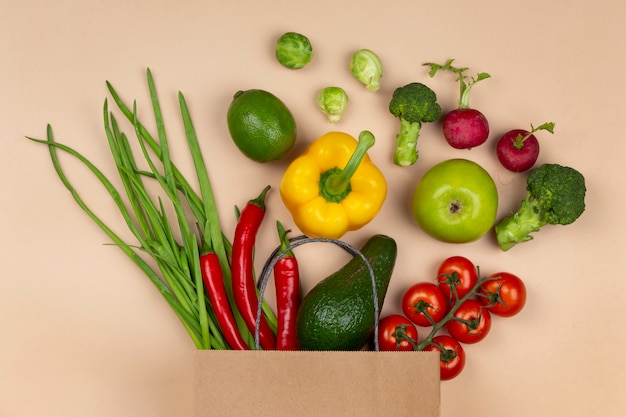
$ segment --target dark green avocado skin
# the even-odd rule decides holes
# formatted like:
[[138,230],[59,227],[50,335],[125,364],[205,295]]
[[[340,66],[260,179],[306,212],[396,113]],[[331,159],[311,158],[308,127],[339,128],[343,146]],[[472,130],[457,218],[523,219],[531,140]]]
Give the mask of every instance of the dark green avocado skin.
[[[339,350],[343,351],[360,350],[367,344],[373,333],[375,324],[371,276],[364,261],[359,256],[355,256],[340,269],[321,281],[311,290],[303,298],[297,318],[297,335],[300,350]],[[382,307],[397,257],[397,246],[395,240],[382,234],[371,236],[360,250],[373,268],[376,283],[379,311]]]

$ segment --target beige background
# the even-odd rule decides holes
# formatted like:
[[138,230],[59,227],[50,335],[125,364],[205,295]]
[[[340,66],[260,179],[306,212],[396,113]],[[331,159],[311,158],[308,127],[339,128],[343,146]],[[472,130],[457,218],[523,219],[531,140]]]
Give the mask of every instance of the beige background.
[[[362,231],[345,236],[347,241],[358,244],[371,233],[385,233],[398,240],[399,257],[384,313],[397,311],[401,292],[414,281],[431,279],[441,259],[458,254],[472,258],[486,274],[506,269],[526,279],[530,297],[524,313],[509,320],[495,319],[491,335],[480,344],[467,347],[468,365],[461,378],[441,384],[443,417],[626,416],[625,285],[621,263],[624,258],[623,182],[624,134],[624,88],[626,3],[615,0],[552,0],[459,2],[391,1],[286,1],[282,0],[178,1],[16,1],[0,0],[0,202],[2,221],[0,292],[0,416],[179,417],[191,415],[193,344],[160,295],[134,265],[125,258],[75,204],[54,173],[46,149],[23,139],[25,135],[44,137],[46,123],[52,123],[57,139],[82,151],[108,174],[114,175],[102,126],[102,105],[107,93],[104,80],[110,80],[127,100],[137,99],[140,110],[149,105],[144,76],[146,66],[153,70],[178,164],[191,170],[179,122],[176,91],[185,92],[200,137],[227,235],[232,235],[234,205],[242,205],[268,184],[275,186],[268,198],[269,215],[258,240],[259,265],[275,245],[274,220],[279,219],[293,227],[276,190],[285,163],[255,164],[240,155],[228,138],[224,113],[236,89],[265,88],[282,98],[295,113],[300,131],[297,153],[312,139],[334,128],[355,134],[367,128],[379,139],[371,155],[388,177],[391,192],[379,217]],[[407,204],[416,181],[426,169],[444,158],[465,157],[483,164],[497,180],[500,191],[500,217],[517,206],[524,193],[524,177],[508,175],[499,169],[492,150],[496,136],[507,130],[548,121],[556,122],[555,135],[541,134],[541,160],[573,165],[587,176],[588,211],[572,226],[546,228],[531,242],[502,254],[490,236],[468,245],[446,245],[426,237],[410,219]],[[390,159],[398,123],[386,110],[392,89],[413,80],[431,84],[445,109],[455,106],[458,92],[451,75],[429,79],[422,62],[450,59],[493,76],[473,89],[471,105],[482,110],[491,121],[492,139],[482,147],[465,152],[446,146],[437,125],[426,125],[419,142],[421,159],[411,168],[394,168]],[[311,38],[317,56],[308,68],[293,72],[278,66],[272,55],[274,39],[291,29]],[[370,94],[350,77],[346,64],[356,48],[369,48],[380,54],[386,68],[381,91]],[[106,193],[74,162],[64,158],[68,173],[91,205],[119,231],[122,226]],[[340,125],[331,126],[316,109],[314,98],[320,88],[333,84],[344,86],[351,97],[350,107]],[[337,266],[328,250],[329,262],[315,270],[324,249],[302,250],[308,285]]]

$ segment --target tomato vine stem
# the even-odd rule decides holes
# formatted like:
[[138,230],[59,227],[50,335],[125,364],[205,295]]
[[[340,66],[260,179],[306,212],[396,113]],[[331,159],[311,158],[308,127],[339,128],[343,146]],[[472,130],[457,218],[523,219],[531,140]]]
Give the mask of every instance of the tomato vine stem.
[[[479,278],[476,283],[466,295],[459,299],[456,291],[456,287],[452,286],[451,289],[455,295],[454,299],[456,300],[446,315],[437,323],[435,323],[427,312],[423,312],[428,318],[434,324],[428,336],[420,343],[414,345],[414,350],[421,351],[428,346],[432,344],[432,339],[435,337],[439,330],[445,326],[448,321],[455,320],[465,322],[463,319],[459,319],[454,316],[459,307],[467,300],[473,297],[479,295],[481,286],[485,283],[492,280],[498,279],[498,277],[485,277],[483,278]],[[480,271],[477,266],[478,276],[480,276]]]

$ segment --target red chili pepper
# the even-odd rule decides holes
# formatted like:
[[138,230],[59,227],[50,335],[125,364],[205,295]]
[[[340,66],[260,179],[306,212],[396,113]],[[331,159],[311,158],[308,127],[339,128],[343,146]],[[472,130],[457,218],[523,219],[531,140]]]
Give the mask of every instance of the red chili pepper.
[[204,284],[219,325],[223,335],[230,348],[236,350],[249,350],[249,346],[246,344],[238,330],[236,322],[229,303],[224,284],[223,275],[218,256],[213,252],[207,252],[200,256],[200,267]]
[[[241,212],[235,231],[232,247],[232,281],[235,303],[250,331],[255,333],[257,311],[259,302],[254,279],[254,273],[253,256],[257,233],[265,215],[265,196],[271,186],[267,186],[257,198],[249,201]],[[261,316],[259,328],[259,345],[266,350],[275,349],[275,337],[265,317]]]
[[[298,262],[291,250],[289,250],[277,261],[274,267],[274,274],[276,293],[277,315],[277,350],[298,350],[296,330],[296,319],[301,300],[301,292]],[[288,248],[290,244],[287,234],[280,222],[276,222],[281,243],[279,251],[282,252]]]

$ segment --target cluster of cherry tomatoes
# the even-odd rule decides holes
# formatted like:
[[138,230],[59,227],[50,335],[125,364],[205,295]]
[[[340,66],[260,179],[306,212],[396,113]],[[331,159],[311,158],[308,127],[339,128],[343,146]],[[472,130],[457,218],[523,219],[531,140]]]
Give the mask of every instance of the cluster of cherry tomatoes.
[[[449,380],[459,375],[465,366],[465,352],[462,345],[476,343],[485,338],[491,329],[492,315],[511,317],[520,312],[526,303],[526,287],[522,280],[516,275],[506,272],[499,272],[481,278],[479,270],[467,257],[453,256],[444,260],[439,266],[435,280],[419,282],[411,286],[404,292],[401,302],[403,314],[392,314],[380,319],[378,337],[380,350],[421,351],[440,351],[440,360],[441,380]],[[422,341],[418,337],[418,327],[431,328],[428,334]]]

